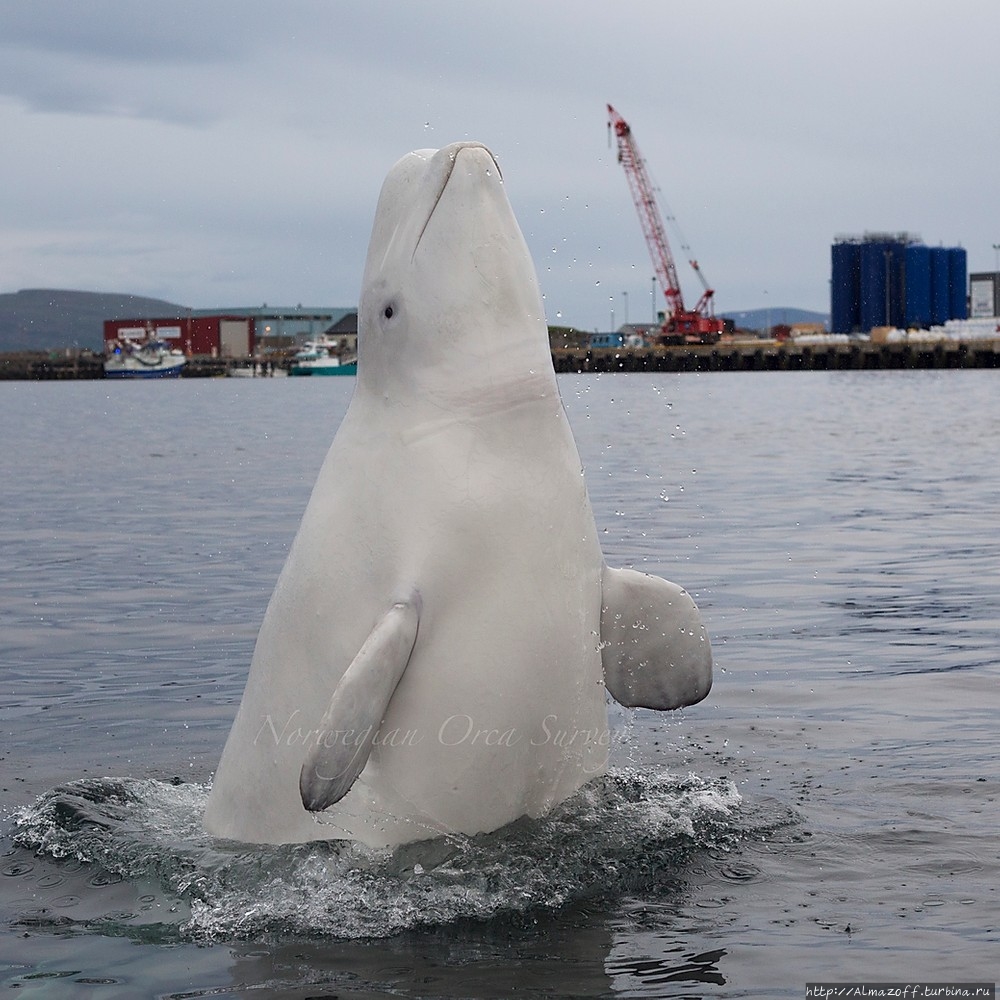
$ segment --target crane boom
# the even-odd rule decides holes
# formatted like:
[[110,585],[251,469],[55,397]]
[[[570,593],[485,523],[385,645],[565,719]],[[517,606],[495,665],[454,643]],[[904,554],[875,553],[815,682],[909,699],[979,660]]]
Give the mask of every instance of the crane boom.
[[689,261],[701,281],[704,291],[694,310],[686,310],[674,261],[653,186],[629,125],[609,103],[607,107],[609,129],[613,129],[617,140],[618,158],[625,171],[630,190],[656,274],[666,299],[665,323],[662,332],[668,339],[692,342],[711,342],[717,339],[723,328],[722,322],[713,316],[713,301],[714,291],[707,283],[696,260]]

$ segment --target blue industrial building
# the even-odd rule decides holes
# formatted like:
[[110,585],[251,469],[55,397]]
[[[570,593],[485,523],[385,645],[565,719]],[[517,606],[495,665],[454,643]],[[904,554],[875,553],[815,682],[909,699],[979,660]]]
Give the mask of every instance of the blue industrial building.
[[867,233],[860,237],[838,237],[831,248],[832,277],[831,284],[831,331],[835,333],[867,332],[877,327],[890,326],[902,329],[921,328],[943,324],[948,319],[967,319],[967,257],[964,248],[927,247],[916,237],[907,233],[890,234]]

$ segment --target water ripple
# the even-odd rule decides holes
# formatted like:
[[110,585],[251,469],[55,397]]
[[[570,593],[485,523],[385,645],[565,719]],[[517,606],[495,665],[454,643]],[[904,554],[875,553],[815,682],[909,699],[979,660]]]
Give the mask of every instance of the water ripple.
[[[408,845],[393,851],[374,851],[346,841],[262,848],[211,839],[200,830],[208,790],[205,786],[123,778],[85,779],[54,788],[16,817],[15,843],[55,862],[34,885],[62,885],[61,862],[80,861],[88,892],[112,890],[99,911],[79,919],[108,933],[192,940],[248,939],[267,935],[346,938],[383,937],[409,929],[560,907],[590,897],[605,897],[670,879],[697,851],[729,852],[747,833],[738,793],[730,780],[617,770],[594,782],[542,820],[522,820],[494,833],[473,837],[453,837]],[[55,899],[21,917],[34,926],[63,926],[68,918]],[[736,882],[757,872],[753,866],[730,863],[722,877]],[[27,876],[35,863],[20,859],[7,866],[6,874]]]

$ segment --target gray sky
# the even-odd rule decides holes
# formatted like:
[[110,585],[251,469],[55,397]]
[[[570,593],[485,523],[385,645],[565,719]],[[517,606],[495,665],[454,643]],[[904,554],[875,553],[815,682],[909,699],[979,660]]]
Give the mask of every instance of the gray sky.
[[[663,213],[673,212],[715,292],[718,311],[763,307],[829,308],[829,245],[836,234],[872,230],[915,231],[930,245],[966,246],[971,270],[993,270],[1000,229],[997,206],[1000,4],[993,0],[530,0],[421,0],[415,2],[312,0],[0,0],[0,291],[55,287],[155,295],[198,308],[232,305],[354,305],[378,189],[391,164],[410,149],[478,138],[494,150],[538,270],[550,321],[602,329],[625,320],[626,291],[630,321],[650,318],[652,269],[622,170],[608,145],[605,105],[612,102],[629,123],[659,187]],[[686,298],[692,306],[700,291],[673,229],[668,229]]]

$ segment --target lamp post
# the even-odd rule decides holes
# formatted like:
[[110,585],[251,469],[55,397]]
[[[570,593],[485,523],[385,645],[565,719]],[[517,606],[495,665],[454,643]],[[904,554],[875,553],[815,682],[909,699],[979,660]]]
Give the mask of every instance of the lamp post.
[[995,271],[1000,274],[1000,243],[993,243],[992,246],[995,252],[996,260]]
[[624,324],[627,328],[629,322],[628,307],[628,292],[623,290],[624,306]]
[[657,321],[656,300],[656,294],[655,292],[657,276],[653,275],[651,281],[651,324],[655,327]]

